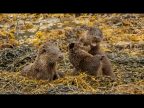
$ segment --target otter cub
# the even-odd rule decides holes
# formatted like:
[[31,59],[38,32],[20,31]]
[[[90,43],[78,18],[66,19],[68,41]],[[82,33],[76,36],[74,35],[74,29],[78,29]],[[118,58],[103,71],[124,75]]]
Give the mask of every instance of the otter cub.
[[95,46],[91,45],[91,50],[89,52],[90,54],[95,55],[104,55],[105,56],[103,60],[102,61],[102,72],[104,75],[111,76],[111,77],[114,81],[116,79],[115,76],[115,75],[112,70],[112,65],[109,59],[106,54],[102,51],[100,49],[100,45],[98,42]]
[[78,43],[83,43],[83,45],[90,45],[90,50],[87,52],[93,55],[103,55],[105,56],[102,61],[102,73],[105,75],[111,76],[111,78],[115,80],[115,76],[112,70],[112,66],[110,61],[107,56],[102,50],[101,52],[100,45],[100,44],[103,39],[103,35],[101,31],[99,30],[101,29],[97,29],[91,28],[92,29],[88,29],[90,30],[85,32],[83,36],[79,37],[78,41],[80,42]]
[[104,56],[102,55],[96,55],[94,56],[90,54],[87,51],[90,49],[88,48],[82,47],[80,43],[76,42],[72,43],[70,43],[69,46],[69,59],[72,65],[73,65],[75,69],[73,73],[75,74],[81,71],[86,72],[91,75],[95,75],[96,76],[100,75],[101,69],[101,65],[102,67],[101,61],[103,60]]
[[34,62],[35,63],[32,63],[24,67],[21,72],[22,75],[32,77],[38,79],[46,80],[50,81],[64,76],[65,75],[61,72],[57,72],[56,69],[56,63],[62,60],[63,59],[63,55],[59,48],[54,44],[51,42],[47,42],[40,46],[40,47],[38,51],[38,54]]

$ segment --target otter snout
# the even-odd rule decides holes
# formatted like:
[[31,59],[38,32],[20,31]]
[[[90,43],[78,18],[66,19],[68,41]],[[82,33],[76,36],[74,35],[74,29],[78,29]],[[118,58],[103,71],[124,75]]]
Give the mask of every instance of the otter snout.
[[99,60],[103,60],[105,56],[103,55],[101,55],[101,59]]
[[63,54],[59,54],[58,58],[59,60],[60,61],[64,59],[64,58]]

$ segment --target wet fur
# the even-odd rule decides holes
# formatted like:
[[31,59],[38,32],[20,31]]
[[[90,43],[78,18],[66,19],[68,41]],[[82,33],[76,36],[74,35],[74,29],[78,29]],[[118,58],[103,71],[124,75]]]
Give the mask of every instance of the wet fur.
[[98,76],[101,71],[101,60],[102,60],[104,56],[100,55],[96,55],[94,56],[90,54],[81,47],[79,43],[76,42],[74,43],[69,44],[69,59],[71,63],[75,69],[74,68],[73,74],[76,74],[80,72],[86,72],[91,75]]
[[[103,37],[102,33],[98,30],[98,33],[96,34],[97,33],[93,34],[95,33],[90,33],[91,31],[87,31],[89,32],[85,33],[85,35],[81,36],[78,40],[79,42],[85,44],[90,45],[90,51],[89,49],[88,53],[94,55],[92,56],[97,55],[103,55],[105,56],[103,60],[102,61],[102,71],[103,75],[111,76],[111,78],[115,80],[115,76],[112,70],[112,66],[110,61],[107,56],[102,50],[101,52],[100,46],[101,40],[102,42]],[[92,32],[94,31],[92,29],[92,31]]]
[[35,63],[32,63],[24,67],[21,72],[24,76],[32,77],[39,80],[41,79],[42,80],[46,80],[51,81],[53,80],[64,76],[64,74],[60,72],[57,72],[56,67],[56,63],[64,58],[63,57],[63,56],[61,52],[54,44],[50,43],[46,43],[44,44],[39,48],[37,57],[36,58],[34,62]]

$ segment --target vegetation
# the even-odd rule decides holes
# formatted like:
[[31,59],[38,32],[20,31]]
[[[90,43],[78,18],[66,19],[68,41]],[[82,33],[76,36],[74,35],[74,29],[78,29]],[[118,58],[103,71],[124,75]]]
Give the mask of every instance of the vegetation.
[[[80,14],[80,16],[75,16],[75,14],[0,14],[0,94],[48,94],[52,93],[57,94],[106,94],[144,94],[144,19],[143,14]],[[69,61],[67,52],[68,52],[67,45],[68,47],[69,40],[74,38],[79,34],[74,34],[68,37],[66,33],[74,28],[82,25],[91,26],[95,26],[101,29],[104,35],[104,39],[101,45],[102,49],[106,52],[111,61],[113,66],[113,70],[116,75],[117,79],[116,81],[111,81],[109,77],[96,78],[92,76],[82,73],[80,75],[74,76],[71,75],[72,70],[72,66]],[[58,69],[65,72],[66,76],[63,78],[49,82],[48,81],[31,79],[21,76],[20,72],[23,67],[27,64],[34,61],[36,54],[37,50],[41,44],[47,40],[53,40],[58,43],[59,46],[64,53],[64,60],[58,65]]]

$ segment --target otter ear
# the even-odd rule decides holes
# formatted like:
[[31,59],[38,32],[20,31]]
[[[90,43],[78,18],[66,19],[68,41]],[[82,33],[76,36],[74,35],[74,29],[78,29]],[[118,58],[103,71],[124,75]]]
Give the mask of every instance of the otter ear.
[[75,43],[70,43],[69,45],[69,49],[75,48],[74,47]]

